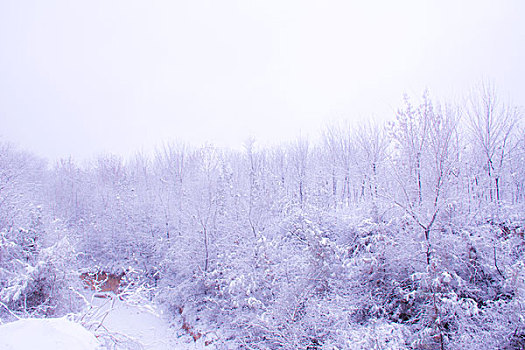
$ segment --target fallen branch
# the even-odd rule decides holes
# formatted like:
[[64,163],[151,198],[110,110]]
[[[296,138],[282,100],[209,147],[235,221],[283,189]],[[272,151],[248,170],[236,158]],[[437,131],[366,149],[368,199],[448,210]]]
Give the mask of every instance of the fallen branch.
[[505,279],[505,276],[504,275],[500,270],[497,264],[496,250],[496,246],[492,247],[494,248],[494,264],[496,268],[496,269],[501,276]]
[[9,309],[9,307],[2,302],[0,300],[0,305],[4,307],[8,312],[18,320],[22,319],[13,312]]

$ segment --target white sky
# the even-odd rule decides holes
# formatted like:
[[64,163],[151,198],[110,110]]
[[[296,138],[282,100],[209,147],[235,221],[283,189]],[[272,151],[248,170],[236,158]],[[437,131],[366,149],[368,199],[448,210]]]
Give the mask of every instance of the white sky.
[[422,1],[381,1],[231,0],[55,1],[0,0],[0,138],[52,159],[70,156],[84,158],[106,152],[128,155],[142,149],[148,151],[165,140],[182,140],[198,145],[208,141],[220,146],[239,147],[248,136],[254,136],[261,143],[290,140],[300,133],[315,136],[328,120],[341,117],[356,120],[370,117],[388,119],[401,104],[403,92],[419,97],[427,86],[434,97],[459,98],[481,79],[492,79],[503,97],[512,99],[515,104],[525,105],[525,1]]

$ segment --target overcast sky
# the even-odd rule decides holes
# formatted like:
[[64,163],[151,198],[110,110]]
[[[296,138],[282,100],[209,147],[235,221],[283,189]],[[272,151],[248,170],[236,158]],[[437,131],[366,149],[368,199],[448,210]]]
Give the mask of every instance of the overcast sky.
[[70,156],[84,158],[106,152],[128,155],[141,149],[148,150],[166,140],[180,140],[199,145],[208,141],[220,146],[239,147],[248,136],[253,136],[262,143],[289,140],[300,134],[314,136],[329,119],[340,118],[358,120],[368,118],[389,119],[401,104],[403,93],[419,96],[427,86],[437,98],[459,98],[481,79],[493,80],[503,97],[512,99],[517,105],[525,105],[525,1],[421,1],[304,1],[269,0],[107,1],[47,1],[0,0],[0,137],[50,159]]

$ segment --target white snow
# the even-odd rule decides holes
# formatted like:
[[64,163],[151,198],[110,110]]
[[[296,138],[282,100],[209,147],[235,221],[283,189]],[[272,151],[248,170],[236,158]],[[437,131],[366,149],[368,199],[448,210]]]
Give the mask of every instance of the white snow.
[[[143,300],[139,303],[120,299],[114,295],[104,299],[98,298],[91,298],[91,309],[87,313],[84,321],[89,329],[109,348],[119,350],[143,349],[160,350],[193,349],[203,348],[203,341],[195,343],[191,337],[182,330],[179,320],[174,320],[175,324],[171,323],[161,309],[154,305]],[[215,347],[205,347],[210,350]]]
[[46,319],[23,319],[10,323],[4,324],[0,326],[0,349],[5,350],[69,350],[73,349],[78,350],[92,350],[99,349],[99,343],[94,335],[78,324],[63,318],[50,318]]
[[[107,299],[94,298],[92,304],[96,313],[93,318],[96,320],[93,325],[93,330],[99,337],[117,340],[118,348],[156,349],[155,350],[173,349],[170,340],[174,331],[170,329],[168,322],[161,313],[151,306],[143,306],[130,304],[115,297]],[[101,323],[101,327],[97,326]]]
[[214,346],[204,346],[204,338],[196,342],[177,324],[173,326],[165,315],[155,305],[147,304],[138,304],[121,300],[114,296],[103,299],[99,298],[91,298],[91,305],[83,314],[78,316],[82,325],[63,318],[33,319],[23,319],[10,323],[0,325],[0,350],[95,350],[102,349],[127,350],[140,349],[159,350],[196,349],[214,349]]

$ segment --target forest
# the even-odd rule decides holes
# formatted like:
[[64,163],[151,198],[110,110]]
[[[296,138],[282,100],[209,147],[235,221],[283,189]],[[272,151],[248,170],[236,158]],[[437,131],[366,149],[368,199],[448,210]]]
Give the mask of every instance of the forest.
[[48,318],[81,313],[85,305],[81,274],[99,272],[124,276],[126,296],[163,305],[173,318],[185,320],[183,328],[195,339],[213,333],[216,338],[208,345],[224,349],[525,349],[525,136],[520,109],[500,97],[492,84],[482,84],[460,103],[437,101],[427,91],[420,97],[406,97],[389,122],[334,122],[327,124],[317,142],[304,137],[276,146],[260,146],[256,140],[248,138],[241,150],[225,149],[207,145],[199,147],[175,142],[159,145],[153,154],[139,153],[127,159],[109,153],[81,162],[70,158],[51,163],[7,142],[0,142],[0,323],[20,318]]

